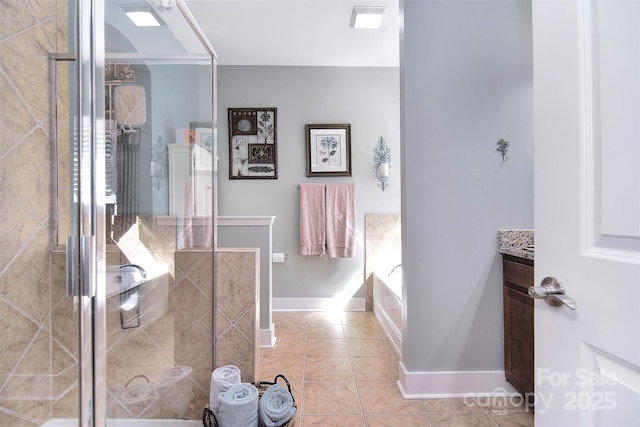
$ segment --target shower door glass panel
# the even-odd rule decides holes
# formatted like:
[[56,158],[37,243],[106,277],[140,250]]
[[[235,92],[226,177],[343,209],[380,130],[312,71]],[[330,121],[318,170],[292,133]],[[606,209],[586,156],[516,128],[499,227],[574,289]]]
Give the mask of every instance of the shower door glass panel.
[[107,419],[200,419],[208,400],[212,362],[213,241],[215,212],[214,173],[214,102],[215,60],[212,49],[198,37],[196,26],[182,2],[169,9],[158,6],[159,2],[148,2],[161,25],[156,27],[136,27],[125,15],[128,5],[139,6],[141,1],[105,1],[105,104],[106,296],[105,311],[106,323],[105,374]]
[[[131,57],[107,59],[107,151],[117,158],[111,167],[116,178],[111,202],[107,204],[107,300],[106,307],[107,329],[106,370],[108,418],[198,419],[207,403],[212,362],[212,326],[213,146],[203,138],[212,136],[210,93],[212,89],[211,63],[192,60],[142,60]],[[122,85],[134,83],[144,88],[146,120],[138,126],[118,123],[118,104],[117,92]],[[111,69],[125,69],[131,81],[109,80]]]

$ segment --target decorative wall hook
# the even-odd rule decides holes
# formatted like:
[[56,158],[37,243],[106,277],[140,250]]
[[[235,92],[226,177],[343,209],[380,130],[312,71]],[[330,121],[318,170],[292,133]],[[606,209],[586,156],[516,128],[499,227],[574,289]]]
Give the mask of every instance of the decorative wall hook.
[[502,139],[497,142],[498,147],[496,150],[501,153],[503,161],[504,162],[508,160],[507,154],[509,145],[509,141],[507,141],[503,139]]
[[384,191],[388,186],[387,182],[385,182],[389,179],[390,159],[390,151],[389,147],[385,143],[384,138],[380,137],[377,147],[374,150],[374,165],[376,172],[376,176],[380,181],[379,187]]

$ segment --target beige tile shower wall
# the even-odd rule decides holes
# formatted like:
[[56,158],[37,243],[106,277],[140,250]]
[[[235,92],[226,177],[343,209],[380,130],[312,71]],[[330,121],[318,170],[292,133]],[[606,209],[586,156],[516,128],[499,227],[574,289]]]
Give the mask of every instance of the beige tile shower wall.
[[[107,356],[108,418],[172,419],[177,418],[200,419],[203,408],[208,404],[212,358],[212,251],[173,251],[174,259],[171,263],[176,274],[167,273],[140,285],[140,327],[123,330],[120,320],[119,295],[107,299]],[[74,356],[77,346],[77,319],[72,300],[64,297],[64,276],[65,254],[60,251],[52,253],[52,272],[54,287],[59,295],[52,311],[53,360],[53,418],[74,418],[77,404],[77,364]],[[107,254],[107,264],[125,264],[128,260],[116,247],[109,247]],[[182,370],[186,375],[174,384],[166,381],[167,373]],[[148,392],[151,397],[140,403],[140,392]],[[136,397],[129,401],[127,396]]]
[[373,310],[373,284],[372,273],[375,271],[384,272],[388,272],[396,265],[401,263],[401,216],[398,214],[365,214],[365,261],[366,297],[366,310]]
[[234,365],[240,368],[243,382],[253,382],[257,380],[257,376],[259,349],[259,288],[260,248],[242,248],[236,249],[226,248],[217,250],[216,267],[216,290],[215,313],[216,340],[214,368],[227,365]]
[[[66,338],[58,337],[52,329],[52,318],[59,316],[63,310],[59,305],[60,290],[52,286],[49,264],[51,225],[54,220],[51,207],[53,188],[50,165],[52,137],[50,129],[48,54],[68,51],[67,28],[68,0],[22,0],[18,1],[2,1],[0,7],[0,279],[0,342],[3,350],[0,359],[0,425],[17,427],[38,425],[52,416],[53,408],[68,405],[64,391],[73,379],[64,368],[73,362],[66,345]],[[65,315],[73,315],[67,307]]]
[[[170,419],[178,418],[199,419],[208,400],[212,362],[212,251],[173,251],[174,259],[167,266],[174,266],[175,274],[169,273],[156,277],[140,286],[140,327],[128,329],[122,329],[119,307],[120,301],[118,295],[107,300],[107,361],[108,417],[117,418]],[[183,371],[184,376],[179,383],[168,382],[166,378],[169,372]],[[157,246],[163,250],[153,251],[154,257],[166,257],[164,244],[158,241]],[[140,402],[139,395],[141,386],[152,396],[144,402]],[[153,247],[147,240],[147,247]]]
[[213,273],[213,250],[187,250],[176,252],[175,259],[175,286],[170,293],[169,306],[176,318],[175,324],[176,330],[175,334],[176,342],[174,360],[177,365],[189,366],[193,368],[191,378],[194,383],[195,400],[188,419],[201,419],[203,409],[209,402],[210,381],[213,364]]

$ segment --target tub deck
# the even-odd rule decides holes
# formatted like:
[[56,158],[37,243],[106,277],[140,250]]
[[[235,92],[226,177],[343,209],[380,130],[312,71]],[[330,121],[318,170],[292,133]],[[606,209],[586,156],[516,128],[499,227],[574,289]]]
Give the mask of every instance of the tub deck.
[[402,274],[394,274],[390,279],[388,276],[375,273],[373,275],[373,303],[374,313],[376,317],[385,331],[393,349],[400,359],[402,355],[402,312],[403,308],[402,299]]

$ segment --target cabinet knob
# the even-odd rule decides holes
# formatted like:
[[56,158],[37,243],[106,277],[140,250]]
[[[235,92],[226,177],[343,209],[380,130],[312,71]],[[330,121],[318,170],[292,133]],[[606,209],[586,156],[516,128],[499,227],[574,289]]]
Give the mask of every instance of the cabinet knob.
[[528,292],[529,295],[537,299],[542,299],[552,306],[558,306],[565,305],[573,310],[577,310],[577,305],[573,299],[565,295],[565,291],[564,288],[559,280],[553,277],[547,277],[542,280],[540,287],[529,287]]

